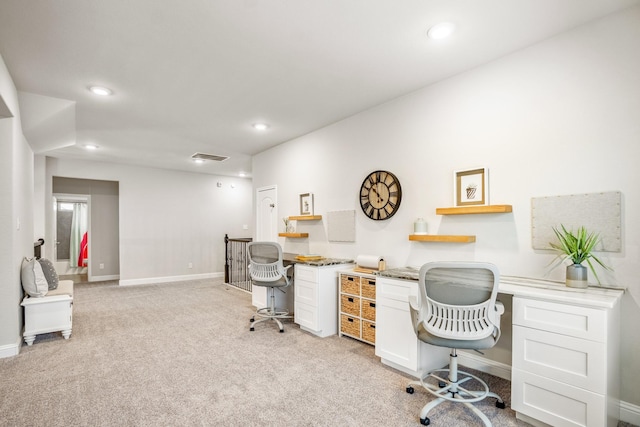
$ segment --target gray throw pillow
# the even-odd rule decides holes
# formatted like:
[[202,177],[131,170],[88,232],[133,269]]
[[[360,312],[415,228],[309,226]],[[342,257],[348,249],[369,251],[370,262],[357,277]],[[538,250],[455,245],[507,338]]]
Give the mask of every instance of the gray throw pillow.
[[59,278],[57,273],[53,264],[50,260],[43,258],[37,260],[40,264],[47,282],[48,284],[48,290],[52,290],[57,289],[59,282]]
[[21,272],[21,280],[24,291],[31,297],[42,297],[46,295],[48,291],[48,285],[40,264],[35,258],[27,258],[25,257],[22,263]]

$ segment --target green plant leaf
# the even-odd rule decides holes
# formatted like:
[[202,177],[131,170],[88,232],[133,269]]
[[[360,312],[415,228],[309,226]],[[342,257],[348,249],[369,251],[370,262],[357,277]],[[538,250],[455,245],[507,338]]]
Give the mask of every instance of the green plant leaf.
[[612,269],[604,264],[598,257],[593,254],[595,247],[599,241],[599,236],[596,232],[589,233],[584,226],[580,226],[576,232],[567,230],[565,226],[561,224],[561,231],[554,227],[552,228],[557,238],[559,243],[549,243],[550,247],[558,253],[558,256],[552,261],[553,269],[569,258],[575,264],[581,264],[586,261],[596,280],[600,283],[600,281],[591,259],[605,269],[612,271]]

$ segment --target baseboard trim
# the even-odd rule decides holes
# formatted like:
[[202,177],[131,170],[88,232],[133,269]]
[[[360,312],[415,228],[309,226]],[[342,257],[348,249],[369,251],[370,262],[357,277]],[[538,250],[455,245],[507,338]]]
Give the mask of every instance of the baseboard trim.
[[640,426],[640,406],[632,404],[627,402],[621,401],[620,404],[620,421],[626,422],[636,426]]
[[120,275],[106,275],[102,276],[93,276],[88,278],[88,282],[104,281],[120,280]]
[[16,356],[19,354],[22,338],[23,337],[18,337],[18,342],[14,344],[11,344],[0,346],[0,359],[2,358],[6,358]]
[[119,283],[120,286],[127,286],[138,285],[151,284],[164,283],[185,281],[206,279],[224,277],[224,273],[220,272],[215,273],[210,273],[187,275],[178,276],[158,277],[136,279],[120,280]]
[[458,364],[493,375],[506,380],[511,381],[511,366],[503,363],[491,360],[481,356],[478,356],[469,352],[459,351],[458,354]]

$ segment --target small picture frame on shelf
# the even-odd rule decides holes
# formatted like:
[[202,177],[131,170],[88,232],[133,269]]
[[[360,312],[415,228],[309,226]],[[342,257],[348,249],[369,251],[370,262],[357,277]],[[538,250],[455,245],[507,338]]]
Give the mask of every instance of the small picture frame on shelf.
[[300,215],[313,215],[314,207],[313,193],[305,193],[300,195]]
[[488,168],[474,168],[476,169],[454,171],[454,187],[455,191],[454,202],[454,206],[458,207],[462,206],[483,205],[489,205]]

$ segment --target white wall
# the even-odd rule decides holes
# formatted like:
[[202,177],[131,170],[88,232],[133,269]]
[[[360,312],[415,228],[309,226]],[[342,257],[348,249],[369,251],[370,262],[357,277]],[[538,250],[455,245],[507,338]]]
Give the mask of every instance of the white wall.
[[[51,182],[53,176],[88,179],[119,181],[120,284],[148,283],[168,278],[220,275],[224,272],[224,236],[226,232],[231,237],[250,237],[252,233],[252,192],[250,180],[244,179],[95,162],[47,158],[47,182]],[[51,198],[51,187],[48,183],[47,197]],[[249,230],[243,230],[242,224],[250,225]],[[53,232],[50,225],[47,229],[48,236]],[[222,183],[222,187],[216,187],[218,182]],[[190,262],[194,267],[188,268]]]
[[[253,164],[254,188],[277,183],[281,216],[298,214],[298,194],[313,191],[317,215],[336,210],[356,209],[356,243],[328,243],[326,236],[326,221],[313,225],[298,225],[311,233],[309,239],[280,239],[285,250],[352,258],[361,253],[381,254],[391,266],[417,265],[434,260],[484,260],[496,263],[503,274],[564,280],[562,267],[547,275],[552,253],[531,249],[531,197],[614,191],[623,192],[623,252],[602,254],[602,258],[616,269],[613,274],[600,274],[604,282],[629,287],[623,301],[622,356],[622,400],[640,406],[640,366],[637,327],[640,323],[640,281],[638,277],[640,225],[636,219],[640,213],[639,169],[640,149],[640,8],[634,8],[582,27],[312,133],[255,156]],[[453,205],[453,170],[487,166],[490,171],[490,203],[513,205],[513,214],[436,217],[434,209]],[[358,191],[364,177],[376,168],[394,172],[402,183],[403,199],[399,212],[388,221],[367,220],[359,208]],[[425,217],[432,234],[470,234],[478,236],[475,244],[449,244],[407,241],[416,217]]]
[[21,340],[22,320],[22,309],[20,303],[23,294],[20,279],[20,268],[23,257],[33,255],[33,176],[33,152],[22,135],[16,89],[1,57],[0,58],[0,100],[12,114],[12,118],[0,118],[0,297],[0,358],[18,354]]

